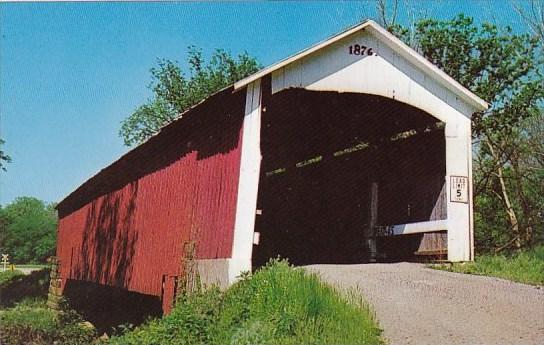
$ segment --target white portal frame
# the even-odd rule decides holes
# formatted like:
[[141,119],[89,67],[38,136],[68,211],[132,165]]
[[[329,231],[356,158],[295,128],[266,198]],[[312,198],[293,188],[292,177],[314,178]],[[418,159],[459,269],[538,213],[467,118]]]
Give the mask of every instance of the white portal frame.
[[[302,88],[314,91],[330,91],[360,93],[378,95],[411,105],[424,111],[445,123],[446,163],[447,219],[442,221],[431,221],[396,226],[398,234],[447,230],[448,244],[448,261],[473,261],[472,159],[471,140],[471,117],[473,113],[487,109],[487,103],[465,88],[374,22],[368,21],[236,83],[234,89],[241,90],[246,88],[246,109],[243,130],[239,188],[232,255],[233,266],[228,276],[233,278],[243,269],[250,270],[261,157],[260,146],[261,101],[262,97],[261,78],[271,74],[272,94],[288,88]],[[452,202],[450,196],[450,176],[462,176],[468,179],[468,203]],[[355,44],[372,47],[373,55],[348,55],[348,47]]]

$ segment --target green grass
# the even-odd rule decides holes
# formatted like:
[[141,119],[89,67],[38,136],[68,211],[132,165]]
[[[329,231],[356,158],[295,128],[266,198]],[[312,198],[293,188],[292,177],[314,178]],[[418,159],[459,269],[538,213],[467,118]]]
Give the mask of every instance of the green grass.
[[51,344],[76,345],[90,344],[96,337],[94,330],[81,326],[82,318],[71,310],[67,309],[60,313],[47,308],[46,303],[47,289],[49,285],[49,270],[42,270],[26,275],[19,270],[0,272],[0,344],[9,345],[29,344],[36,345],[47,345]]
[[295,269],[283,261],[273,261],[253,275],[247,275],[225,292],[221,292],[216,288],[190,294],[179,299],[171,314],[160,319],[152,320],[139,327],[125,331],[122,335],[110,339],[110,344],[242,344],[382,344],[381,331],[377,326],[372,313],[361,299],[360,295],[352,294],[350,298],[342,295],[329,286],[320,281],[317,276],[309,274],[300,269]]
[[511,255],[478,255],[473,263],[458,263],[451,265],[445,265],[433,266],[433,268],[461,273],[492,276],[532,285],[544,285],[544,245],[540,245],[532,249],[523,251],[517,254]]
[[54,330],[56,326],[56,317],[54,312],[46,307],[45,300],[43,299],[28,299],[23,301],[15,307],[0,311],[0,319],[5,327],[9,325],[17,325],[22,328],[34,327],[48,331]]
[[49,309],[44,298],[35,298],[33,299],[25,299],[12,308],[0,310],[0,323],[2,327],[0,334],[0,344],[11,345],[25,344],[42,345],[54,344],[75,345],[91,344],[96,337],[94,330],[81,325],[81,318],[72,311],[68,310],[58,313]]
[[46,297],[49,285],[49,272],[48,268],[43,270],[38,270],[26,275],[19,271],[18,270],[2,272],[0,274],[0,308],[10,307],[26,298]]
[[6,271],[0,272],[0,289],[1,289],[8,286],[18,279],[21,279],[24,274],[20,271],[16,270],[10,271],[12,270],[8,270]]

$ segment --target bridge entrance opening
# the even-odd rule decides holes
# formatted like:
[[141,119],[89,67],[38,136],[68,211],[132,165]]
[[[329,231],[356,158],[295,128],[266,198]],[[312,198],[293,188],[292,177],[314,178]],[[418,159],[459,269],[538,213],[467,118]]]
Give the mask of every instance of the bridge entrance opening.
[[411,260],[424,253],[444,254],[447,247],[445,223],[446,213],[445,175],[446,171],[444,124],[427,113],[411,106],[385,97],[365,94],[309,91],[302,89],[288,89],[263,99],[261,138],[262,159],[253,250],[253,267],[263,266],[270,258],[282,257],[297,265],[320,263],[359,263],[374,260]]

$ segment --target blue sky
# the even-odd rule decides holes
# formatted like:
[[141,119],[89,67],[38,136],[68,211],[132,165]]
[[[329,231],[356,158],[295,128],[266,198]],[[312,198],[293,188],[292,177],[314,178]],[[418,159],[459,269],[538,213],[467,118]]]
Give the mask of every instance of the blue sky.
[[[6,140],[5,150],[14,159],[5,172],[0,172],[0,204],[4,205],[19,196],[34,196],[47,201],[59,201],[87,179],[127,151],[118,135],[120,122],[149,97],[150,68],[154,66],[157,58],[166,58],[183,62],[189,45],[195,45],[208,54],[216,48],[223,48],[234,54],[246,51],[257,58],[261,64],[267,65],[296,52],[366,18],[376,18],[375,3],[371,1],[341,1],[291,3],[285,2],[169,3],[0,3],[0,136]],[[438,18],[450,18],[461,11],[479,21],[490,21],[499,25],[510,25],[517,31],[528,30],[514,11],[510,0],[481,1],[443,0],[414,1],[400,0],[400,22],[406,22],[409,13]]]

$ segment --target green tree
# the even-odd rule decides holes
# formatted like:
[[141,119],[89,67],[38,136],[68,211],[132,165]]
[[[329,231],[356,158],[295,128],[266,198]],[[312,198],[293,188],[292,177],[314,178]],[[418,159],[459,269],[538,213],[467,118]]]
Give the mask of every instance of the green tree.
[[6,171],[5,164],[11,162],[11,157],[5,153],[2,147],[5,143],[5,141],[4,140],[0,138],[0,169]]
[[544,115],[542,111],[523,121],[509,132],[492,139],[496,141],[479,151],[476,157],[475,167],[476,181],[480,182],[479,193],[476,199],[477,244],[485,248],[493,248],[496,252],[511,247],[519,248],[532,245],[544,241],[544,182],[544,125]]
[[[488,23],[477,26],[471,18],[461,14],[450,20],[423,19],[416,22],[414,47],[426,58],[483,99],[491,103],[491,107],[488,111],[475,114],[473,118],[473,133],[475,138],[479,138],[483,135],[509,130],[525,118],[529,117],[537,111],[539,102],[543,99],[544,89],[542,75],[543,58],[538,49],[540,42],[538,37],[527,34],[514,34],[509,26],[501,30],[495,25]],[[408,42],[408,30],[397,25],[392,28],[396,35]]]
[[9,254],[12,262],[19,263],[44,263],[48,257],[55,254],[57,217],[56,211],[53,204],[47,204],[40,200],[32,197],[19,197],[6,206],[0,209],[0,252]]
[[209,62],[204,61],[201,50],[189,46],[188,58],[189,74],[184,73],[178,63],[165,59],[159,60],[157,66],[151,69],[152,81],[149,87],[153,92],[153,97],[146,103],[138,108],[122,122],[119,134],[124,140],[125,145],[130,146],[141,143],[160,130],[160,128],[174,120],[184,112],[210,95],[243,78],[257,71],[260,67],[256,60],[246,53],[241,54],[235,59],[228,52],[219,49],[214,52]]
[[475,214],[477,242],[488,248],[501,249],[511,246],[518,248],[534,242],[535,234],[530,228],[535,218],[522,210],[537,210],[543,196],[531,198],[523,191],[527,189],[528,178],[516,166],[521,150],[513,150],[521,141],[527,140],[526,119],[537,118],[544,98],[543,57],[539,48],[541,41],[537,35],[516,34],[508,27],[501,29],[494,25],[487,23],[477,26],[472,19],[461,14],[450,20],[420,19],[413,28],[407,29],[397,25],[391,25],[390,30],[421,53],[430,61],[482,98],[491,103],[490,110],[473,115],[473,136],[476,155],[475,170]]

